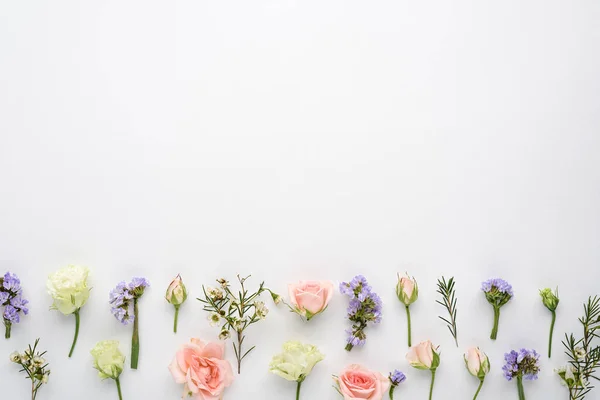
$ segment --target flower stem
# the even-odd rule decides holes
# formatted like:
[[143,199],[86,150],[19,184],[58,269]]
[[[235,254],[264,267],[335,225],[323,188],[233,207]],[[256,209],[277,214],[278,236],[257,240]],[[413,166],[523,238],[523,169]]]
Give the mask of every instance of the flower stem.
[[122,400],[122,397],[121,386],[119,378],[117,377],[115,380],[118,392],[119,398],[119,400]]
[[395,385],[390,385],[389,394],[389,399],[392,400],[393,400],[394,393],[395,387],[396,389]]
[[406,310],[408,327],[408,347],[411,347],[412,343],[411,321],[411,319],[410,310],[408,305],[405,306]]
[[477,396],[478,396],[483,385],[484,381],[482,378],[480,381],[480,383],[476,392],[473,398],[473,400],[476,400]]
[[429,400],[432,400],[434,384],[435,382],[435,378],[436,370],[434,369],[432,370],[431,371],[431,376],[432,374],[431,380],[429,396]]
[[72,357],[73,352],[77,342],[79,332],[80,322],[80,310],[78,309],[73,313],[75,316],[75,332],[73,341],[69,354],[68,358]]
[[525,395],[524,391],[522,378],[521,376],[517,376],[517,385],[519,397],[519,400],[525,400]]
[[11,323],[5,320],[4,322],[5,324],[5,339],[10,339],[11,335]]
[[175,309],[174,324],[173,328],[173,332],[176,333],[177,333],[178,322],[178,318],[180,306],[176,304]]
[[500,307],[494,306],[494,323],[490,338],[493,340],[496,340],[498,332],[499,321],[500,315]]
[[551,311],[552,313],[552,318],[551,323],[549,336],[548,351],[548,357],[551,358],[552,350],[552,346],[553,332],[556,319],[556,313],[555,311]]
[[239,331],[237,332],[238,342],[237,356],[238,376],[241,372],[242,352],[241,353],[242,349],[243,338],[242,333]]
[[296,400],[299,400],[300,398],[300,392],[302,381],[298,381],[297,385],[296,396]]
[[134,308],[134,312],[133,333],[132,338],[131,361],[131,369],[138,369],[139,349],[140,345],[139,338],[139,324],[138,299],[136,298],[133,299]]

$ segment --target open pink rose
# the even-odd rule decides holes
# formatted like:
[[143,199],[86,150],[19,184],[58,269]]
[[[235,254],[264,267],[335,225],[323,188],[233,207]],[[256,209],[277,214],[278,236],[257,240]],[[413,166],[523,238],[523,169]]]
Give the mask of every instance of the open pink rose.
[[224,353],[224,343],[205,343],[198,339],[191,339],[190,343],[183,345],[177,353],[175,358],[169,367],[170,372],[177,383],[185,384],[183,397],[190,396],[198,400],[222,400],[224,389],[232,384],[233,380],[233,372],[230,363],[223,359]]
[[361,399],[374,400],[381,400],[388,389],[390,385],[389,379],[385,377],[379,372],[371,371],[357,364],[353,364],[345,368],[339,376],[335,378],[340,392],[343,396],[345,400],[357,400]]
[[309,320],[315,315],[324,311],[333,295],[334,288],[332,282],[328,281],[301,281],[296,284],[292,284],[288,285],[290,301],[295,311]]

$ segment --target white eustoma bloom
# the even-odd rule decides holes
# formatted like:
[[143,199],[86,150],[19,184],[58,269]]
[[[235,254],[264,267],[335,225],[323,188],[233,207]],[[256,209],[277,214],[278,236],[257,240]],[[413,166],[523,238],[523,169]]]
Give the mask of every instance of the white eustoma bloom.
[[324,355],[320,353],[316,346],[306,344],[296,341],[289,341],[283,344],[283,353],[274,356],[270,364],[270,371],[275,374],[289,381],[302,382],[310,373],[316,364],[324,359]]
[[48,292],[54,300],[52,308],[56,309],[66,315],[73,314],[82,307],[88,300],[90,293],[90,289],[87,282],[89,271],[88,267],[69,265],[50,275],[47,281],[47,286]]

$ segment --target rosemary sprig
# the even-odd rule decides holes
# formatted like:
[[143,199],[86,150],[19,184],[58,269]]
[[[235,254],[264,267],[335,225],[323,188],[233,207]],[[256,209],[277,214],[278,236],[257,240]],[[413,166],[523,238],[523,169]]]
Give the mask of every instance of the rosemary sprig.
[[565,371],[559,371],[559,376],[564,380],[569,391],[570,400],[582,400],[594,387],[592,380],[600,380],[600,376],[595,373],[600,366],[600,344],[594,340],[600,338],[600,300],[599,296],[589,297],[584,306],[584,314],[579,320],[583,329],[583,336],[577,339],[573,333],[569,334],[565,334],[565,338],[562,342],[566,350],[565,353],[569,360],[566,368],[570,369],[569,375],[565,375]]
[[442,297],[442,301],[436,300],[437,303],[445,307],[449,315],[448,319],[441,316],[438,317],[446,323],[451,335],[454,337],[456,345],[458,348],[457,331],[457,300],[455,296],[455,281],[453,276],[447,282],[445,277],[443,277],[437,281],[437,291]]

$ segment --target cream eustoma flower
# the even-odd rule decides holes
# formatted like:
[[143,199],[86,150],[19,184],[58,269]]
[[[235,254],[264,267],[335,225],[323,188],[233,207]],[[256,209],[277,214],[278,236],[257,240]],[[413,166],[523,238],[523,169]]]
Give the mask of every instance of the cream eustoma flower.
[[54,300],[52,308],[59,310],[62,314],[69,315],[74,313],[79,309],[87,302],[90,293],[90,289],[87,284],[87,280],[90,270],[86,267],[70,265],[50,275],[47,282],[47,286],[48,292]]
[[69,355],[71,358],[77,341],[80,322],[79,310],[87,301],[89,297],[91,288],[88,287],[87,280],[90,270],[86,267],[70,265],[50,275],[47,281],[47,288],[54,301],[52,307],[65,315],[69,315],[74,314],[76,318],[76,325],[75,334]]
[[283,352],[273,357],[270,366],[270,371],[275,374],[287,380],[297,382],[298,384],[298,395],[301,384],[310,373],[316,364],[324,359],[324,355],[318,350],[316,346],[306,344],[296,341],[289,341],[283,344]]
[[98,370],[98,374],[101,379],[105,379],[109,378],[115,380],[117,387],[120,400],[122,400],[121,386],[119,378],[124,368],[125,357],[119,349],[119,342],[114,340],[106,340],[97,343],[91,351],[93,358],[93,367]]

